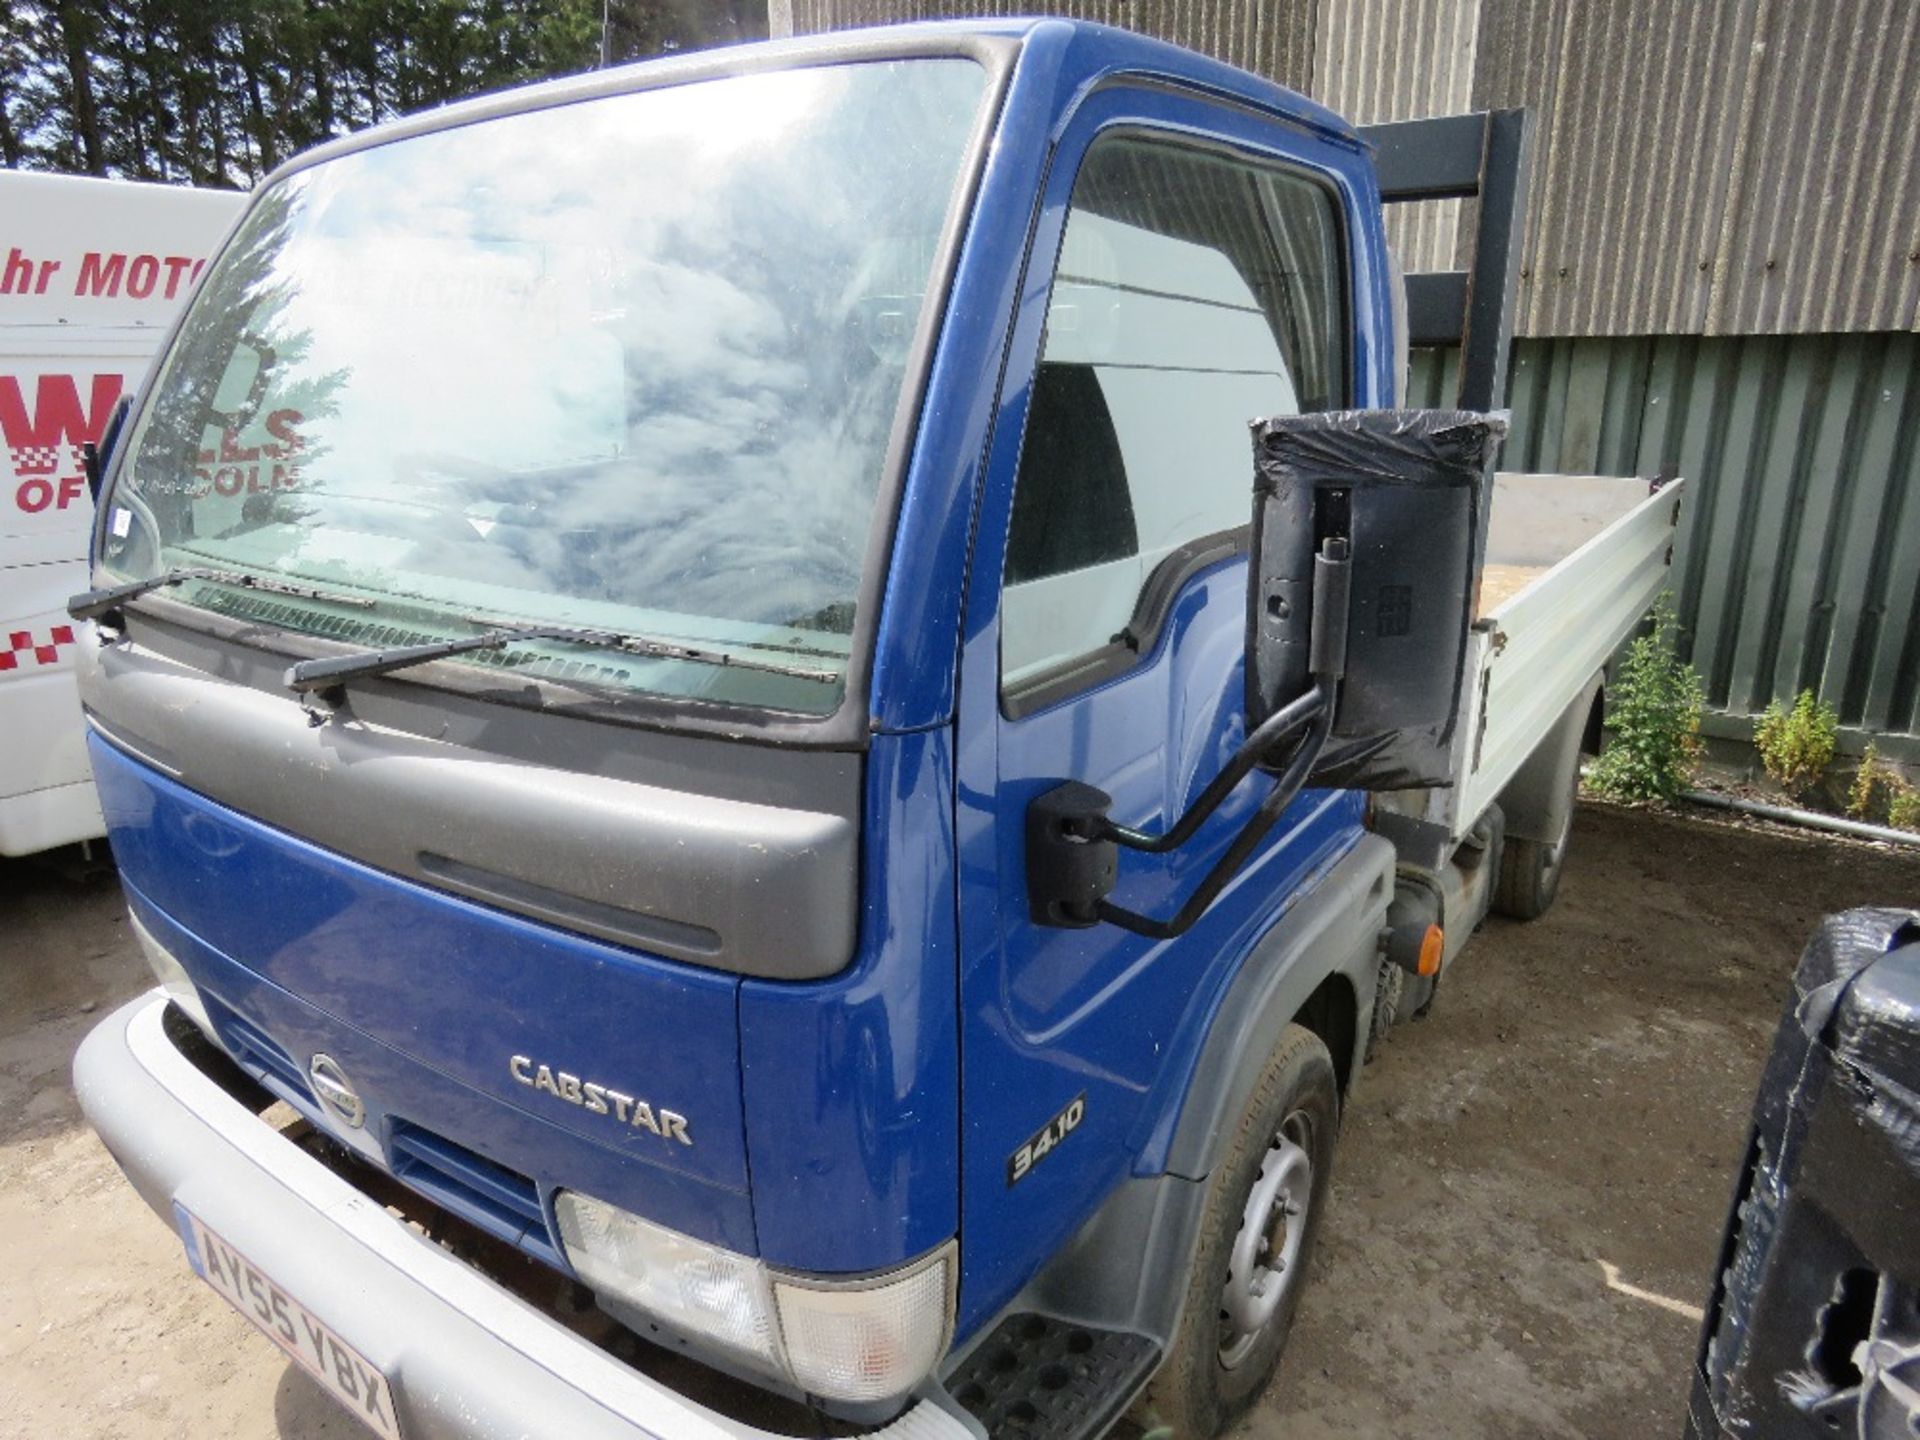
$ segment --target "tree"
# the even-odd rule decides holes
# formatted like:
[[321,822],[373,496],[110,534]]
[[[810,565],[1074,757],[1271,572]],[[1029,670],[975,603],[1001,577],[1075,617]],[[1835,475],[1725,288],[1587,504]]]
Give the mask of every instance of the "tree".
[[0,11],[0,162],[6,166],[231,187],[249,187],[293,154],[368,125],[479,93],[591,68],[601,54],[603,14],[607,54],[616,62],[764,34],[764,9],[752,0],[607,0],[522,0],[17,0]]

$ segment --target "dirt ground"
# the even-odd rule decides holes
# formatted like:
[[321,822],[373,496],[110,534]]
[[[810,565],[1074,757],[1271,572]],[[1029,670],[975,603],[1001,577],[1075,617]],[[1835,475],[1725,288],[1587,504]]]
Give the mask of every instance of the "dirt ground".
[[[1244,1437],[1587,1437],[1632,1440],[1678,1435],[1696,1323],[1755,1084],[1797,952],[1821,913],[1855,904],[1920,902],[1920,857],[1792,834],[1584,807],[1558,906],[1532,926],[1492,921],[1448,979],[1431,1019],[1397,1030],[1369,1071],[1347,1121],[1321,1254],[1281,1376],[1242,1431]],[[0,1437],[347,1437],[364,1433],[188,1272],[177,1239],[132,1193],[81,1119],[67,1081],[71,1052],[98,1014],[147,985],[111,879],[80,881],[37,863],[0,861]]]

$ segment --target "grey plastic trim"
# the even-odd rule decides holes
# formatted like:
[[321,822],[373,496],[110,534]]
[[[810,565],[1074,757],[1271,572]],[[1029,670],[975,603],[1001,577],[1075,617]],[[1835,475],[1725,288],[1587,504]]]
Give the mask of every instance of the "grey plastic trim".
[[1026,1286],[941,1363],[941,1375],[952,1376],[1007,1315],[1032,1312],[1091,1328],[1145,1334],[1159,1345],[1163,1356],[1170,1349],[1187,1288],[1207,1196],[1207,1183],[1164,1174],[1126,1179]]
[[1195,1070],[1169,1152],[1167,1170],[1198,1181],[1210,1175],[1258,1078],[1285,1028],[1327,977],[1343,973],[1353,986],[1361,1031],[1342,1090],[1350,1088],[1365,1060],[1364,1017],[1370,1014],[1377,975],[1378,938],[1395,888],[1395,851],[1388,841],[1368,833],[1281,917],[1253,949],[1230,988]]
[[[382,870],[613,943],[740,974],[793,981],[831,975],[849,963],[857,940],[861,758],[851,754],[780,749],[609,728],[552,715],[518,716],[519,733],[498,707],[475,704],[475,713],[370,705],[316,727],[292,696],[217,676],[245,662],[197,636],[191,659],[173,659],[130,641],[82,652],[79,664],[89,723],[102,739],[224,805]],[[424,724],[437,715],[439,725],[426,733],[390,722]]]
[[[563,1328],[451,1254],[412,1232],[382,1206],[272,1130],[183,1057],[162,1029],[165,994],[155,990],[106,1017],[84,1041],[74,1061],[74,1086],[86,1115],[146,1203],[167,1221],[181,1203],[298,1296],[307,1307],[389,1376],[404,1432],[415,1440],[511,1435],[565,1435],[583,1440],[772,1440],[770,1432],[718,1415]],[[921,1402],[868,1440],[938,1440],[969,1435],[968,1428],[937,1406]]]

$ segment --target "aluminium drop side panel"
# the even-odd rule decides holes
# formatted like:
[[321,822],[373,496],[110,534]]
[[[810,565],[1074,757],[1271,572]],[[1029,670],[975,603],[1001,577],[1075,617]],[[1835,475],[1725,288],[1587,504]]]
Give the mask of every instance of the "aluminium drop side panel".
[[1483,619],[1475,632],[1481,659],[1465,719],[1468,742],[1452,808],[1455,835],[1463,834],[1500,794],[1578,694],[1640,622],[1668,581],[1675,530],[1682,510],[1684,481],[1664,486]]
[[[1673,480],[1609,524],[1597,526],[1603,502],[1586,492],[1591,483],[1634,484],[1606,477],[1524,476],[1499,475],[1490,548],[1522,563],[1555,562],[1523,589],[1476,622],[1470,637],[1451,762],[1453,786],[1380,797],[1385,808],[1418,826],[1420,864],[1438,864],[1495,801],[1588,681],[1603,668],[1668,583],[1676,527],[1683,509],[1684,481]],[[1570,487],[1568,513],[1547,526],[1521,522],[1518,529],[1556,532],[1542,537],[1502,535],[1498,495],[1536,504],[1556,483]],[[1592,534],[1571,552],[1555,557],[1555,538]]]

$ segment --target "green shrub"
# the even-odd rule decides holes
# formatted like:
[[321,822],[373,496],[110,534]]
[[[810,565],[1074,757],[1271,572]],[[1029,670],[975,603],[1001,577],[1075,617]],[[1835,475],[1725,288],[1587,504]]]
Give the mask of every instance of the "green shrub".
[[1610,691],[1610,741],[1588,776],[1595,792],[1615,799],[1631,801],[1667,801],[1686,787],[1699,761],[1702,747],[1699,735],[1705,691],[1697,671],[1677,658],[1672,647],[1674,624],[1670,600],[1663,596],[1652,612],[1652,629],[1631,644]]
[[1820,701],[1810,689],[1802,691],[1789,709],[1772,702],[1755,725],[1755,744],[1767,774],[1792,796],[1803,795],[1819,782],[1834,758],[1839,720],[1833,707]]
[[1888,806],[1888,820],[1893,827],[1907,830],[1920,831],[1920,789],[1895,779]]
[[1874,811],[1874,793],[1885,788],[1885,779],[1880,768],[1880,751],[1875,751],[1873,741],[1866,741],[1866,755],[1860,756],[1860,768],[1853,773],[1853,785],[1847,786],[1847,813],[1857,820],[1870,820]]

